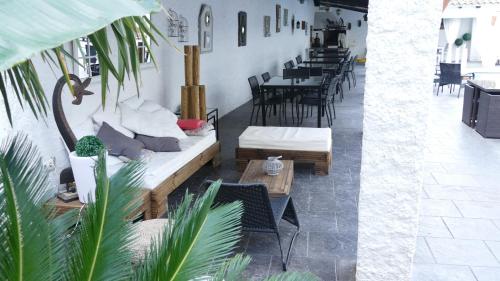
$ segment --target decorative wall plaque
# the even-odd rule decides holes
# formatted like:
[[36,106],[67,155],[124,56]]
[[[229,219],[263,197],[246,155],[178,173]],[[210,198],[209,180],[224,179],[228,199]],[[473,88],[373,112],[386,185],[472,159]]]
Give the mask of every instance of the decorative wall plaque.
[[213,48],[213,19],[211,7],[209,5],[203,4],[199,16],[199,40],[200,52],[205,53],[212,52]]
[[283,26],[288,26],[288,9],[284,9],[283,12]]
[[238,46],[246,46],[247,30],[247,16],[246,12],[240,11],[238,14]]
[[270,32],[271,24],[271,17],[269,16],[264,16],[264,37],[270,37],[271,35],[271,30]]
[[180,15],[179,19],[178,34],[178,42],[189,42],[189,31],[188,22],[186,18],[184,16]]
[[281,5],[276,5],[276,31],[277,33],[280,32],[281,26]]

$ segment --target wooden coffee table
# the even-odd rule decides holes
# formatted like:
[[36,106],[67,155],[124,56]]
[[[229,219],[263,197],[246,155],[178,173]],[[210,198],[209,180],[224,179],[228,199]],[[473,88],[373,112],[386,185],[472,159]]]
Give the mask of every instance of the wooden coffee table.
[[270,197],[278,197],[286,195],[289,195],[292,186],[294,174],[294,167],[293,160],[282,160],[284,166],[282,171],[278,175],[274,176],[270,176],[266,174],[263,170],[263,164],[266,160],[251,160],[248,164],[240,179],[239,183],[263,183],[267,186],[268,192]]

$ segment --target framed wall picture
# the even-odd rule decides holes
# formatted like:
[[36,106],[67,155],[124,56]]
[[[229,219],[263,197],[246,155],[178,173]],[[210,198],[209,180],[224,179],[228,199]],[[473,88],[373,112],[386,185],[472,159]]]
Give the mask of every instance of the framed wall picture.
[[302,22],[298,21],[296,23],[296,29],[300,29],[301,27],[301,23]]
[[303,21],[302,20],[301,25],[302,30],[306,30],[306,23],[307,22]]
[[270,32],[271,24],[271,17],[269,16],[264,16],[264,37],[270,37],[271,35],[271,30]]
[[276,5],[276,31],[277,33],[280,32],[281,26],[281,5]]
[[241,10],[238,14],[238,47],[245,46],[246,46],[247,34],[247,13],[242,11]]
[[207,53],[213,51],[213,20],[212,11],[210,6],[204,4],[201,8],[199,16],[199,44],[201,53]]
[[288,9],[284,9],[283,12],[283,26],[288,26]]

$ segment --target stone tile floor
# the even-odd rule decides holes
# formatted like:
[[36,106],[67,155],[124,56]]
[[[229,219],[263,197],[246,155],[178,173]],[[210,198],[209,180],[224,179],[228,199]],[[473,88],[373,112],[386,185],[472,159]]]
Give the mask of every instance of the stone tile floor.
[[[309,271],[327,281],[346,281],[355,280],[355,272],[357,241],[357,209],[360,179],[362,128],[363,110],[364,68],[357,67],[357,86],[349,91],[346,81],[345,88],[345,100],[336,103],[337,117],[332,128],[333,136],[333,166],[328,176],[314,176],[310,165],[296,165],[294,186],[291,193],[296,207],[301,225],[301,232],[296,241],[290,258],[289,271]],[[251,105],[247,103],[221,118],[219,125],[222,148],[221,159],[222,165],[217,169],[207,166],[203,168],[187,181],[168,198],[171,207],[182,197],[187,187],[191,192],[199,192],[198,187],[203,180],[220,178],[229,182],[237,182],[240,176],[236,169],[234,153],[238,137],[249,124]],[[248,253],[253,260],[245,274],[250,280],[260,280],[272,274],[281,272],[279,249],[274,234],[251,233],[244,235],[239,246],[239,251]],[[279,227],[285,237],[283,245],[287,245],[293,229],[284,221]],[[315,127],[316,115],[304,120],[303,126]],[[277,118],[273,118],[271,122],[277,126]],[[323,118],[324,126],[328,123]],[[249,89],[241,89],[246,93]]]
[[462,98],[458,99],[456,93],[450,94],[446,92],[432,98],[430,109],[428,140],[426,151],[426,176],[424,180],[423,194],[416,255],[414,261],[413,281],[500,281],[500,140],[486,139],[461,122]]

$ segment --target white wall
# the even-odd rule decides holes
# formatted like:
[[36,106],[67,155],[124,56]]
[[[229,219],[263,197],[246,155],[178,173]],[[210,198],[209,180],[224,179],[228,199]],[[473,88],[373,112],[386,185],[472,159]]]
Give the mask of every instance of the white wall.
[[[212,107],[218,107],[223,114],[227,113],[251,98],[247,78],[253,75],[259,76],[264,72],[269,71],[271,75],[280,73],[283,67],[284,62],[304,53],[309,44],[309,38],[303,30],[296,30],[292,36],[290,23],[286,26],[282,26],[280,34],[275,32],[275,4],[281,4],[282,14],[285,7],[289,10],[289,23],[293,14],[296,20],[313,22],[314,12],[313,0],[309,0],[302,4],[295,0],[281,1],[256,0],[252,1],[213,0],[201,1],[169,0],[162,3],[166,6],[173,9],[187,18],[190,27],[189,44],[197,44],[198,38],[198,14],[202,3],[211,5],[214,19],[213,52],[201,55],[201,84],[207,85],[207,106]],[[162,66],[163,73],[162,77],[166,94],[163,101],[170,107],[174,107],[180,104],[180,87],[184,84],[183,59],[173,48],[164,48],[164,56],[166,63]],[[238,47],[237,41],[238,11],[245,11],[247,15],[247,47]],[[264,37],[263,24],[264,16],[271,16],[271,37]]]
[[358,237],[356,281],[407,281],[411,280],[412,261],[415,250],[419,212],[419,202],[423,174],[422,169],[426,131],[427,104],[432,94],[432,78],[434,71],[436,46],[438,35],[442,2],[413,0],[398,1],[390,0],[379,0],[369,2],[369,21],[367,43],[368,48],[364,97],[364,111],[361,183],[359,202]]
[[[331,8],[329,12],[321,11],[315,13],[314,28],[323,28],[327,25],[326,19],[337,20],[340,16],[344,21],[345,25],[350,22],[351,24],[351,30],[347,30],[346,36],[347,42],[348,47],[351,49],[351,53],[360,57],[365,57],[366,53],[366,38],[368,27],[368,22],[364,21],[363,17],[366,13],[362,13],[344,9],[340,9],[341,11],[339,17],[336,13],[337,8]],[[320,32],[318,33],[323,43],[322,33]],[[361,27],[358,27],[358,20],[361,20]]]
[[[265,0],[253,1],[237,0],[219,0],[197,1],[169,0],[162,3],[167,9],[172,8],[189,20],[190,44],[197,44],[198,36],[198,16],[202,2],[211,5],[214,19],[214,52],[201,55],[201,83],[207,85],[207,103],[209,107],[218,107],[222,116],[251,99],[247,78],[253,75],[259,75],[266,71],[276,74],[281,71],[283,63],[299,54],[303,53],[309,41],[303,30],[298,30],[292,35],[290,25],[281,27],[281,33],[275,33],[275,5],[280,3],[283,8],[289,9],[289,22],[293,14],[297,20],[305,20],[312,23],[314,15],[313,1],[309,0],[302,4],[295,0],[273,2]],[[161,42],[161,47],[154,47],[159,64],[159,72],[151,65],[143,65],[142,70],[142,78],[141,95],[146,99],[154,100],[173,110],[180,104],[180,88],[184,83],[184,68],[183,57],[165,42]],[[0,140],[16,131],[22,131],[28,134],[41,151],[45,160],[55,155],[57,164],[57,175],[61,168],[69,166],[65,149],[50,111],[47,118],[37,121],[28,108],[21,110],[11,92],[10,97],[15,126],[11,128],[7,120],[4,107],[0,103]],[[69,121],[74,123],[83,115],[92,112],[100,105],[100,77],[93,77],[89,90],[96,92],[94,97],[85,97],[82,105],[65,108]],[[61,74],[52,72],[48,66],[42,62],[40,58],[35,58],[34,62],[39,72],[43,87],[50,104],[54,87]],[[239,11],[247,11],[247,47],[237,47],[237,15]],[[153,15],[152,20],[166,35],[167,27],[166,16],[161,13]],[[265,38],[263,34],[263,15],[271,15],[271,37]],[[112,107],[116,99],[116,83],[111,82],[107,104]],[[133,81],[127,83],[121,99],[135,95],[135,85]],[[182,45],[176,42],[175,38],[169,39],[182,50]],[[69,101],[70,97],[68,92],[65,97]]]

